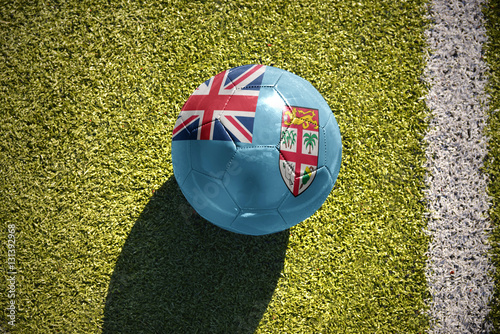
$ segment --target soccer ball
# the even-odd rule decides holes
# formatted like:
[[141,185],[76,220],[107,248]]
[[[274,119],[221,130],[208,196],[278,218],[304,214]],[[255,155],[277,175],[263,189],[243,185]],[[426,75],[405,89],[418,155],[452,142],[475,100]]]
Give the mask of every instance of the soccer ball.
[[324,202],[331,191],[338,175],[341,161],[341,136],[335,117],[323,97],[308,81],[287,71],[262,65],[245,65],[224,71],[202,83],[185,103],[175,124],[172,137],[172,160],[175,178],[189,203],[205,219],[224,229],[242,234],[261,235],[282,231],[295,225],[311,216]]

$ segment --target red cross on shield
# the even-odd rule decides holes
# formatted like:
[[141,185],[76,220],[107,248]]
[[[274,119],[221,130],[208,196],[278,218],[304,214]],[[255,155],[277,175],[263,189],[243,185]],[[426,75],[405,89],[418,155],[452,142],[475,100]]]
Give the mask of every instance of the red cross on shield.
[[279,166],[281,175],[287,187],[294,196],[298,196],[308,188],[313,181],[315,177],[318,164],[318,156],[320,139],[319,122],[319,113],[317,109],[291,106],[286,106],[282,113]]

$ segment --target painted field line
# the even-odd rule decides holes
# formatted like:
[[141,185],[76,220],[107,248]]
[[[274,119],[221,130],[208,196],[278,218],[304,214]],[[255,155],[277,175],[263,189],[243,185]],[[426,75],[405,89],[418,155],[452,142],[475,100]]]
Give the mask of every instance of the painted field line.
[[425,71],[425,78],[430,87],[426,101],[432,113],[428,132],[425,137],[428,146],[426,152],[428,173],[426,194],[429,211],[427,231],[431,237],[428,253],[427,278],[432,298],[430,302],[431,333],[479,333],[490,332],[492,325],[486,320],[489,310],[488,304],[493,293],[494,284],[489,272],[494,269],[487,255],[490,248],[487,238],[491,229],[488,213],[490,200],[486,193],[488,178],[480,170],[487,152],[487,140],[483,133],[487,118],[487,97],[484,91],[487,80],[486,74],[487,66],[482,57],[486,36],[481,8],[485,1],[478,0],[457,1],[443,0],[433,0],[429,5],[429,18],[432,23],[426,34],[430,54]]

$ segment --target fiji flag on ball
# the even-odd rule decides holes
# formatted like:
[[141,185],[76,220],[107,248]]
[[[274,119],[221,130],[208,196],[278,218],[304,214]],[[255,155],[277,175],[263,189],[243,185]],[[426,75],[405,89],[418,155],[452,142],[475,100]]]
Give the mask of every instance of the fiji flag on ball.
[[209,221],[225,229],[242,234],[259,235],[282,231],[293,226],[312,215],[323,203],[332,190],[340,169],[341,155],[341,140],[339,128],[331,109],[318,91],[306,80],[294,74],[277,68],[260,65],[245,65],[221,72],[200,85],[185,103],[176,121],[172,135],[172,160],[175,178],[187,200],[200,215]]

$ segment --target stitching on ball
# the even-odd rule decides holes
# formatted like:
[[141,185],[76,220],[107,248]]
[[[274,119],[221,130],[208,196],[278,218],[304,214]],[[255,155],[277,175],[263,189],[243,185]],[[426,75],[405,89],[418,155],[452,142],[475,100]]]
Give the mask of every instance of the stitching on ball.
[[254,148],[275,148],[276,150],[276,146],[274,145],[252,145],[254,146],[242,147],[238,147],[237,145],[237,150],[256,149]]

